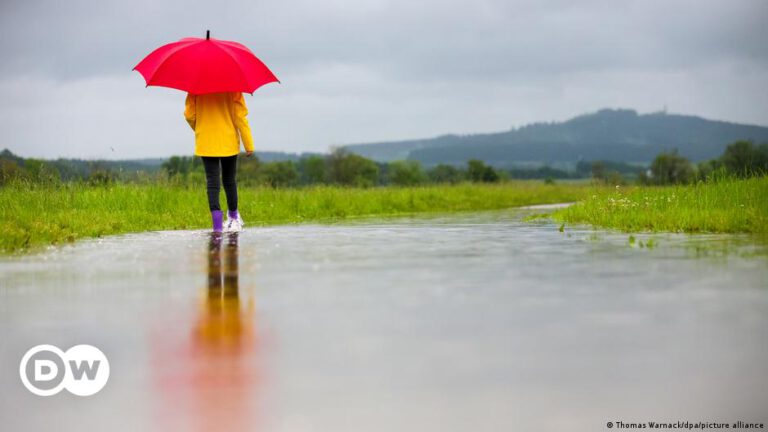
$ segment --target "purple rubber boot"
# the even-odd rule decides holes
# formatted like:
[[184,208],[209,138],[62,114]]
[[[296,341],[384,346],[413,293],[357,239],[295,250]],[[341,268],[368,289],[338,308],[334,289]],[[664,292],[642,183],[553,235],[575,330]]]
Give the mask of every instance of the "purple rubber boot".
[[228,218],[231,219],[239,219],[239,214],[237,210],[233,211],[228,211]]
[[215,211],[211,211],[213,227],[213,232],[222,232],[223,230],[223,212],[219,210],[213,210]]

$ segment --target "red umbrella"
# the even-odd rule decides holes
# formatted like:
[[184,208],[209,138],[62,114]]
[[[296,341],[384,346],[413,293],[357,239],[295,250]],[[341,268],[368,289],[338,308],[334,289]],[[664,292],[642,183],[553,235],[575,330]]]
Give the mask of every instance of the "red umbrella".
[[240,43],[210,38],[210,31],[207,31],[206,38],[186,38],[157,48],[134,67],[145,79],[147,86],[161,86],[183,90],[196,95],[223,92],[239,92],[252,93],[258,88],[267,83],[279,81],[271,71],[246,47]]

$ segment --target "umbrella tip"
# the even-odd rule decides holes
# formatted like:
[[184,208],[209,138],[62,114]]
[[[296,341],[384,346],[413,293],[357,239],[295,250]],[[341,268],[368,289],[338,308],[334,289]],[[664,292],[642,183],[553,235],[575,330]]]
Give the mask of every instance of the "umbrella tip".
[[206,40],[209,40],[210,38],[210,30],[206,30]]

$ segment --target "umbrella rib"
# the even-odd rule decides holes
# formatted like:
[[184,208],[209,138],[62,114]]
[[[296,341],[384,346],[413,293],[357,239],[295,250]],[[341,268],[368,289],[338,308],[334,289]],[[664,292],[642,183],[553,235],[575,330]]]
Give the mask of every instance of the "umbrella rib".
[[[167,60],[171,56],[180,50],[187,47],[192,44],[187,42],[182,43],[178,42],[175,42],[176,46],[171,48],[168,53],[164,53],[164,57],[162,59],[159,63],[161,64]],[[156,52],[165,47],[160,47],[155,50],[139,62],[132,70],[137,70],[137,68]]]
[[239,65],[239,63],[231,53],[226,49],[218,44],[214,44],[214,45],[227,55],[232,61],[235,64],[236,68],[240,74],[246,85],[250,87],[250,85],[249,81],[243,72]]
[[218,44],[222,46],[225,46],[230,48],[239,50],[244,51],[249,54],[254,55],[252,51],[246,46],[237,42],[231,41],[221,40],[217,40]]
[[150,82],[152,78],[156,75],[159,70],[165,67],[170,59],[184,49],[190,47],[193,43],[189,43],[182,46],[175,47],[175,49],[165,57],[163,59],[150,78],[150,80],[147,80],[147,86],[152,85]]

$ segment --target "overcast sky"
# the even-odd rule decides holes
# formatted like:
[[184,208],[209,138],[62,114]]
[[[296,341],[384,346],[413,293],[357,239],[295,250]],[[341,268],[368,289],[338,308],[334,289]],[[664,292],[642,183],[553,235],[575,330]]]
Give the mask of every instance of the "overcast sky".
[[510,0],[316,0],[162,1],[0,0],[0,146],[26,157],[139,158],[192,153],[194,137],[183,118],[184,92],[144,85],[143,77],[130,70],[155,47],[184,37],[203,36],[208,28],[214,37],[246,43],[271,69],[283,83],[264,86],[246,99],[257,150],[326,151],[332,145],[427,137],[444,134],[500,131],[532,122],[560,120],[606,107],[623,107],[645,112],[661,110],[752,124],[768,125],[768,0],[640,0],[636,1]]

